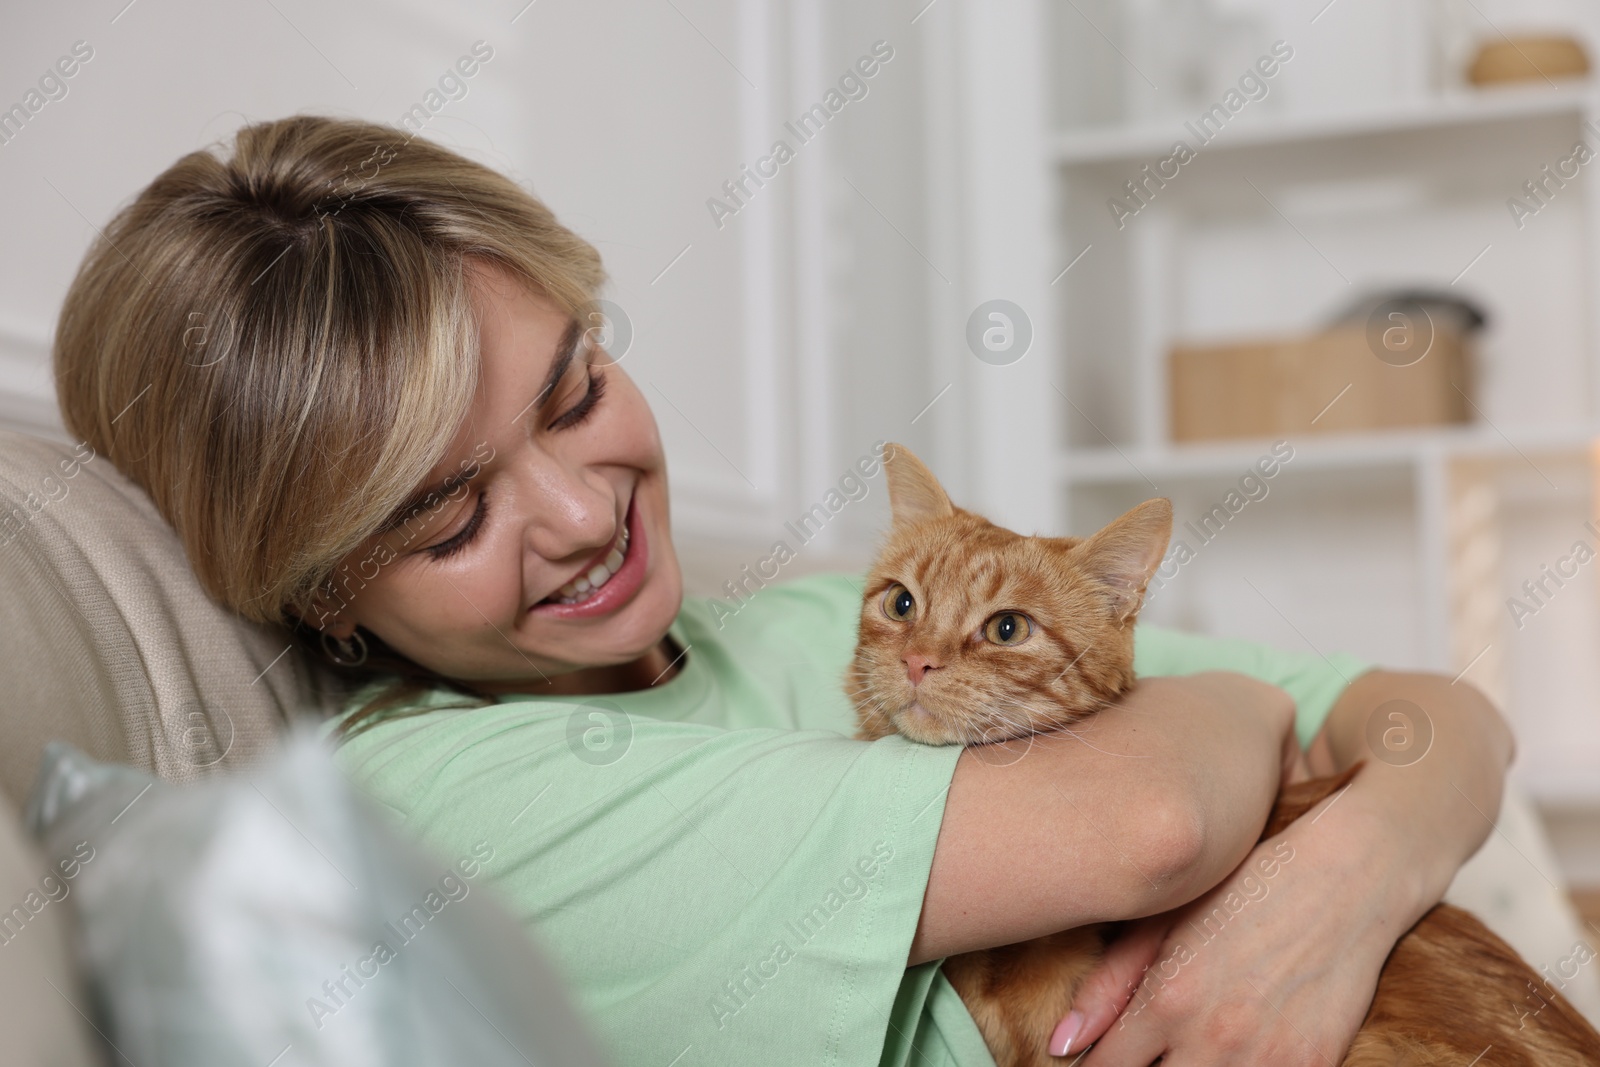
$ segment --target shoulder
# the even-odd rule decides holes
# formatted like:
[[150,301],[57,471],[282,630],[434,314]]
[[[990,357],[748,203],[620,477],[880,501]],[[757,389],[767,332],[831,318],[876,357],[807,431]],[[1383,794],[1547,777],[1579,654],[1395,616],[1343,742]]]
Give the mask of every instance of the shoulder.
[[862,594],[861,576],[827,572],[786,581],[757,584],[754,574],[747,580],[730,582],[731,587],[725,596],[687,598],[680,616],[686,623],[733,640],[765,640],[775,636],[806,641],[821,640],[829,644],[854,643]]
[[451,764],[473,748],[497,705],[483,703],[446,687],[432,687],[407,695],[347,734],[340,732],[340,724],[395,687],[400,679],[384,675],[351,694],[340,715],[323,725],[323,735],[332,746],[336,764],[374,799],[403,819],[418,798],[450,772]]

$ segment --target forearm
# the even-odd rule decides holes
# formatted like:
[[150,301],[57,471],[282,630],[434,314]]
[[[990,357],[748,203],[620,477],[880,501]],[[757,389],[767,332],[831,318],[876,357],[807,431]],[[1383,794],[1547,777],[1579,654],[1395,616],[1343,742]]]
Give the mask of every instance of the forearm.
[[1278,755],[1292,728],[1292,705],[1282,692],[1233,674],[1147,680],[1108,710],[1073,729],[1010,743],[970,748],[958,762],[940,828],[911,963],[973,949],[1001,945],[1092,922],[1135,917],[1169,909],[1196,897],[1232,870],[1256,840],[1278,785]]
[[[1491,833],[1514,743],[1505,721],[1484,696],[1469,684],[1431,674],[1373,671],[1355,680],[1341,697],[1308,753],[1313,773],[1335,773],[1363,759],[1366,765],[1337,805],[1351,809],[1328,817],[1364,836],[1393,864],[1397,877],[1390,883],[1391,903],[1408,925],[1440,899],[1457,871]],[[1421,740],[1431,731],[1431,739],[1424,750]]]
[[[1190,813],[1193,820],[1192,848],[1168,869],[1160,906],[1118,918],[1137,917],[1185,904],[1225,879],[1258,841],[1269,808],[1283,780],[1288,776],[1300,751],[1294,737],[1294,705],[1282,691],[1239,674],[1212,672],[1176,679],[1199,704],[1185,713],[1183,724],[1167,721],[1174,749],[1166,802]],[[1233,735],[1241,729],[1240,702],[1258,699],[1258,694],[1272,694],[1266,699],[1278,707],[1269,720],[1256,724],[1263,732],[1252,734],[1247,748]],[[1249,696],[1238,687],[1249,686]]]

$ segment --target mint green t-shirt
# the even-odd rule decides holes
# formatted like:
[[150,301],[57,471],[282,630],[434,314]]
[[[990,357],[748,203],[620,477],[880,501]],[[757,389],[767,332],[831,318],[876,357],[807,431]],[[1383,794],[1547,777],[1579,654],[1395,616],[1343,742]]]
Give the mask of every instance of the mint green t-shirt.
[[[442,856],[487,839],[495,852],[487,872],[502,899],[552,958],[615,1064],[666,1067],[761,1063],[764,1067],[993,1066],[981,1036],[936,962],[906,968],[958,747],[929,747],[894,736],[869,743],[852,740],[856,716],[842,686],[857,630],[860,586],[849,577],[829,574],[765,588],[719,627],[710,600],[688,598],[669,633],[686,654],[677,675],[657,688],[594,698],[510,697],[477,709],[433,707],[461,700],[442,691],[350,738],[336,756],[353,780]],[[1301,743],[1313,737],[1347,681],[1368,668],[1350,657],[1323,658],[1142,627],[1136,633],[1136,669],[1143,676],[1232,669],[1281,686],[1296,699]]]

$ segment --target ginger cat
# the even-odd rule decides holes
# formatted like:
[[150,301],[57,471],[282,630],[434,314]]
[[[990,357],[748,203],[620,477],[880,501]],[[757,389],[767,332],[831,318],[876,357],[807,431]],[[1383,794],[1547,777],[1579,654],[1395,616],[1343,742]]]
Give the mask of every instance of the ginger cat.
[[[953,505],[931,472],[903,446],[891,446],[884,460],[893,514],[892,529],[868,576],[857,650],[847,678],[858,709],[861,739],[876,739],[894,732],[926,744],[972,744],[1010,739],[1069,725],[1101,710],[1133,683],[1133,629],[1145,590],[1171,538],[1172,511],[1167,499],[1145,501],[1088,539],[1023,537]],[[1438,904],[1401,938],[1386,963],[1363,1026],[1343,1061],[1344,1067],[1467,1066],[1491,1048],[1483,1067],[1576,1067],[1600,1063],[1600,1035],[1559,995],[1509,947],[1469,913]],[[1000,1067],[1042,1067],[1070,1062],[1047,1055],[1047,1042],[1081,983],[1100,958],[1111,929],[1104,925],[1079,928],[1016,944],[948,957],[943,966]],[[1283,788],[1262,837],[1268,839],[1356,775],[1360,764],[1339,775]],[[908,680],[940,669],[937,693],[920,692]],[[1529,991],[1544,1005],[1529,1023]]]

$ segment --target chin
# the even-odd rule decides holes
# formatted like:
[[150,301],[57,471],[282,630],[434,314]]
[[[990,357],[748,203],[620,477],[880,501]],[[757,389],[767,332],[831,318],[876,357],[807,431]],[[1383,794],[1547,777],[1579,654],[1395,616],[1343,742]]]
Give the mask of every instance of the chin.
[[641,655],[662,638],[681,610],[684,598],[683,581],[675,556],[657,562],[664,564],[648,577],[633,607],[638,611],[628,620],[630,628],[641,630]]
[[935,746],[961,743],[961,739],[937,713],[928,710],[916,702],[908,708],[896,714],[891,718],[898,733],[915,742]]
[[650,652],[664,637],[680,611],[683,599],[682,581],[674,561],[672,566],[648,577],[633,601],[614,617],[604,639],[607,649],[575,650],[574,661],[596,665],[618,665],[636,660]]

